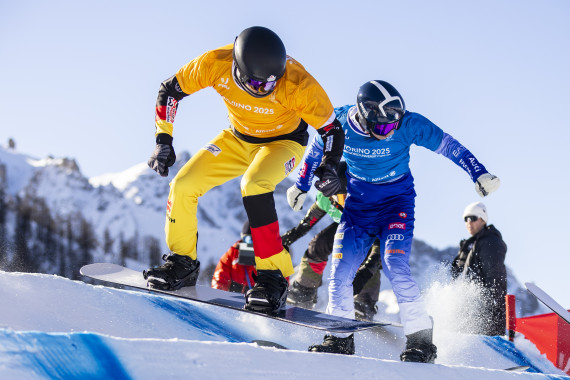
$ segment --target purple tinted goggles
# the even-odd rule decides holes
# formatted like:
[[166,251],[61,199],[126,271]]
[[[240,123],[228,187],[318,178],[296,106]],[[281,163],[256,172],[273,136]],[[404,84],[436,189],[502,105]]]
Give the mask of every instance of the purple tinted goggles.
[[247,79],[245,83],[246,86],[251,90],[259,94],[266,94],[272,91],[276,85],[276,81],[269,81],[267,82],[259,81],[252,79]]
[[397,121],[393,123],[381,124],[377,124],[369,123],[370,129],[372,132],[376,134],[381,136],[385,136],[398,127],[399,121]]

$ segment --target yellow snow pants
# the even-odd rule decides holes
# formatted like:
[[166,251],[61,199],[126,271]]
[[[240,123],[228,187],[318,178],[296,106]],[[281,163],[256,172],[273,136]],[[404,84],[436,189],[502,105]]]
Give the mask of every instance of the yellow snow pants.
[[243,174],[240,186],[244,204],[251,226],[257,270],[280,270],[285,278],[294,272],[290,255],[282,246],[278,222],[273,197],[274,188],[300,163],[304,153],[305,147],[298,143],[290,140],[280,140],[260,144],[248,143],[235,136],[230,128],[224,130],[190,159],[177,174],[170,184],[165,231],[167,244],[172,253],[189,256],[193,259],[197,259],[197,214],[198,198],[211,189]]

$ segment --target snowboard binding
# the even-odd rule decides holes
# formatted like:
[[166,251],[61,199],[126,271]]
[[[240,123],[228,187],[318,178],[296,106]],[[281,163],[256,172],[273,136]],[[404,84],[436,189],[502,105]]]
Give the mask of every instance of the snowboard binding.
[[244,309],[269,314],[277,313],[285,306],[287,298],[288,283],[279,270],[259,270],[257,274],[253,276],[256,282],[254,286],[246,293],[245,297],[246,303]]
[[168,291],[177,290],[183,287],[196,285],[200,268],[200,261],[191,259],[189,256],[184,256],[175,254],[167,255],[166,254],[161,257],[166,263],[143,271],[143,276],[148,282],[148,286],[155,289]]

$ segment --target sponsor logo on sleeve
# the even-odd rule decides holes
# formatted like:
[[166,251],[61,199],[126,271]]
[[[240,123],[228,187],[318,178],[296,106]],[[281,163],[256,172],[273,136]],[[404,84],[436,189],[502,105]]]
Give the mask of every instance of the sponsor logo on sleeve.
[[333,259],[340,259],[338,260],[342,259],[343,256],[341,252],[339,253],[333,253]]
[[315,149],[311,149],[308,154],[311,157],[315,158],[319,158],[321,154],[321,152],[319,150]]
[[324,147],[324,151],[325,153],[333,151],[332,150],[334,137],[330,135],[326,142],[326,146]]
[[459,162],[464,169],[465,170],[466,170],[471,177],[472,174],[471,169],[463,159],[462,158]]
[[400,211],[399,216],[404,219],[407,218],[407,213],[403,212],[401,212]]
[[203,148],[211,153],[215,156],[216,156],[222,151],[221,148],[220,148],[214,144],[208,144]]
[[334,237],[335,241],[337,239],[343,239],[344,235],[344,233],[336,233]]
[[177,106],[177,102],[175,98],[169,96],[167,100],[166,117],[166,121],[170,123],[173,123],[176,115]]
[[218,87],[221,87],[226,89],[228,90],[231,88],[228,86],[229,82],[229,78],[222,78],[224,77],[220,78],[221,83],[217,84]]
[[401,229],[405,230],[406,228],[406,223],[392,223],[387,227],[390,229]]
[[301,169],[300,168],[300,173],[299,173],[302,178],[305,178],[306,174],[307,174],[307,170],[308,166],[306,162],[304,162]]
[[332,124],[327,125],[322,127],[325,132],[329,132],[333,127],[334,129],[334,124],[330,123]]
[[459,157],[459,155],[466,149],[461,145],[460,144],[457,148],[452,151],[452,155],[455,157]]
[[468,159],[470,164],[474,171],[476,173],[482,170],[480,166],[479,165],[478,161],[473,157],[469,157]]
[[400,234],[390,234],[387,236],[387,240],[390,241],[400,241],[404,240],[404,235]]

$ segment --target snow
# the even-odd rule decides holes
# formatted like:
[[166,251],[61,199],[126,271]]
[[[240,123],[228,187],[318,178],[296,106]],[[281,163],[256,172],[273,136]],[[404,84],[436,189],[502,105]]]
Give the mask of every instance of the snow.
[[[219,379],[224,378],[264,378],[289,379],[313,376],[330,379],[341,378],[373,378],[438,380],[444,378],[459,378],[463,380],[498,379],[569,379],[564,373],[557,369],[528,341],[521,336],[516,337],[514,345],[502,337],[484,337],[458,333],[450,329],[449,321],[435,325],[434,340],[439,349],[436,364],[401,363],[398,358],[404,344],[404,337],[400,327],[392,326],[356,333],[356,356],[309,353],[307,347],[322,340],[323,332],[229,309],[143,292],[89,284],[52,275],[0,272],[0,297],[3,307],[0,316],[0,379],[84,378],[131,379],[181,378]],[[252,340],[268,340],[287,346],[289,350],[257,346]],[[425,295],[429,305],[437,294],[450,296],[450,291],[442,285]],[[501,369],[527,364],[532,372],[508,372]],[[444,296],[437,301],[445,311],[448,306]],[[381,312],[379,318],[387,317]]]
[[135,165],[127,170],[117,173],[110,173],[88,179],[92,185],[96,187],[101,186],[105,186],[111,184],[115,187],[121,191],[125,190],[129,185],[137,180],[140,176],[150,172],[150,170],[146,162],[144,162]]
[[[164,224],[166,201],[169,191],[169,182],[191,156],[189,152],[179,152],[177,161],[166,178],[159,176],[143,162],[126,169],[92,178],[83,177],[74,159],[49,157],[38,160],[12,150],[0,148],[0,182],[3,170],[7,177],[8,200],[14,205],[16,195],[25,200],[38,199],[43,200],[49,208],[52,218],[71,219],[76,220],[79,214],[92,225],[99,244],[91,252],[95,262],[119,262],[118,253],[122,250],[121,241],[137,246],[137,259],[149,265],[150,253],[146,248],[150,239],[160,246],[160,253],[168,252],[164,237]],[[239,177],[221,186],[216,187],[200,198],[198,208],[198,228],[200,236],[198,243],[199,258],[204,268],[216,264],[220,257],[238,238],[243,222],[246,217],[239,187]],[[456,253],[438,255],[429,244],[414,242],[413,250],[412,272],[421,288],[443,279],[426,275],[444,259],[449,261]],[[288,178],[275,189],[275,204],[282,233],[295,226],[304,215],[312,200],[307,199],[305,211],[292,212],[286,200],[285,191],[293,182]],[[508,275],[509,293],[517,296],[517,311],[519,316],[548,312],[526,291],[514,276]],[[295,264],[300,262],[303,253],[312,237],[330,223],[327,216],[307,234],[292,245],[289,249]],[[319,291],[319,308],[324,311],[328,297],[325,285]],[[8,208],[8,236],[13,236],[14,216]],[[113,243],[109,251],[103,250],[106,232]],[[392,289],[387,281],[382,281],[382,290]],[[325,282],[329,272],[328,267],[325,271]],[[389,313],[397,314],[397,310]]]
[[[434,342],[438,347],[438,358],[435,365],[401,363],[398,359],[406,340],[400,327],[390,326],[356,334],[357,355],[351,357],[307,352],[308,345],[321,342],[324,332],[217,307],[135,291],[96,286],[51,275],[0,272],[0,297],[3,307],[0,313],[0,379],[85,378],[154,379],[163,376],[178,378],[259,378],[264,377],[289,378],[314,374],[323,378],[362,377],[412,378],[420,375],[427,380],[445,377],[484,378],[561,378],[566,375],[556,368],[528,341],[518,335],[514,345],[499,336],[491,338],[459,333],[475,329],[482,321],[470,314],[481,295],[470,284],[449,284],[447,271],[427,253],[416,257],[419,270],[417,280],[422,286],[429,312],[435,319]],[[164,201],[168,193],[168,180],[191,155],[182,153],[169,178],[160,178],[143,163],[121,172],[89,179],[83,176],[72,159],[47,158],[39,160],[12,150],[0,149],[0,165],[5,166],[8,196],[33,196],[45,200],[55,215],[65,215],[78,209],[96,228],[100,237],[107,228],[115,238],[121,234],[127,239],[136,234],[141,238],[152,235],[163,241]],[[202,198],[199,210],[200,258],[203,264],[217,259],[238,236],[245,216],[237,180],[212,190]],[[376,321],[399,322],[398,307],[388,281],[383,277]],[[291,213],[283,196],[275,199],[280,221],[284,227],[295,225],[305,212]],[[308,234],[294,245],[292,253],[296,264],[311,238]],[[327,302],[327,267],[316,308],[323,312]],[[273,341],[288,347],[287,351],[258,346],[249,342],[259,339]],[[507,372],[500,370],[519,365],[529,365],[531,373]],[[128,259],[131,269],[141,270],[147,267],[146,263]],[[13,214],[8,213],[8,233],[12,234]],[[113,259],[96,252],[95,259]],[[510,286],[518,285],[514,278]]]
[[[0,184],[5,171],[8,198],[13,200],[18,196],[23,199],[40,199],[45,201],[53,218],[60,217],[64,219],[72,215],[75,220],[78,213],[93,226],[97,239],[101,243],[106,231],[113,243],[112,253],[120,252],[120,241],[136,241],[139,248],[139,260],[148,260],[148,253],[144,249],[148,238],[153,238],[160,246],[160,252],[168,252],[164,237],[164,227],[166,202],[169,192],[169,182],[180,169],[190,158],[190,152],[179,152],[177,161],[166,178],[159,176],[143,162],[121,171],[90,178],[83,176],[74,160],[67,158],[55,158],[49,157],[39,160],[13,150],[0,147]],[[246,217],[237,178],[210,191],[201,198],[198,208],[199,257],[203,265],[217,262],[219,258],[239,237],[242,225]],[[305,213],[292,213],[284,196],[276,196],[276,205],[282,232],[296,225]],[[103,251],[100,243],[92,252],[97,261],[117,260]],[[308,234],[296,243],[295,247],[306,247],[313,234]],[[288,179],[277,187],[282,195],[292,180]],[[299,261],[305,248],[292,251],[295,262]],[[10,210],[7,217],[11,219]]]
[[13,152],[9,152],[3,149],[0,149],[0,163],[4,164],[11,169],[6,171],[7,178],[6,179],[8,193],[15,193],[28,183],[33,174],[33,170],[31,169],[34,165],[35,160],[27,156]]

